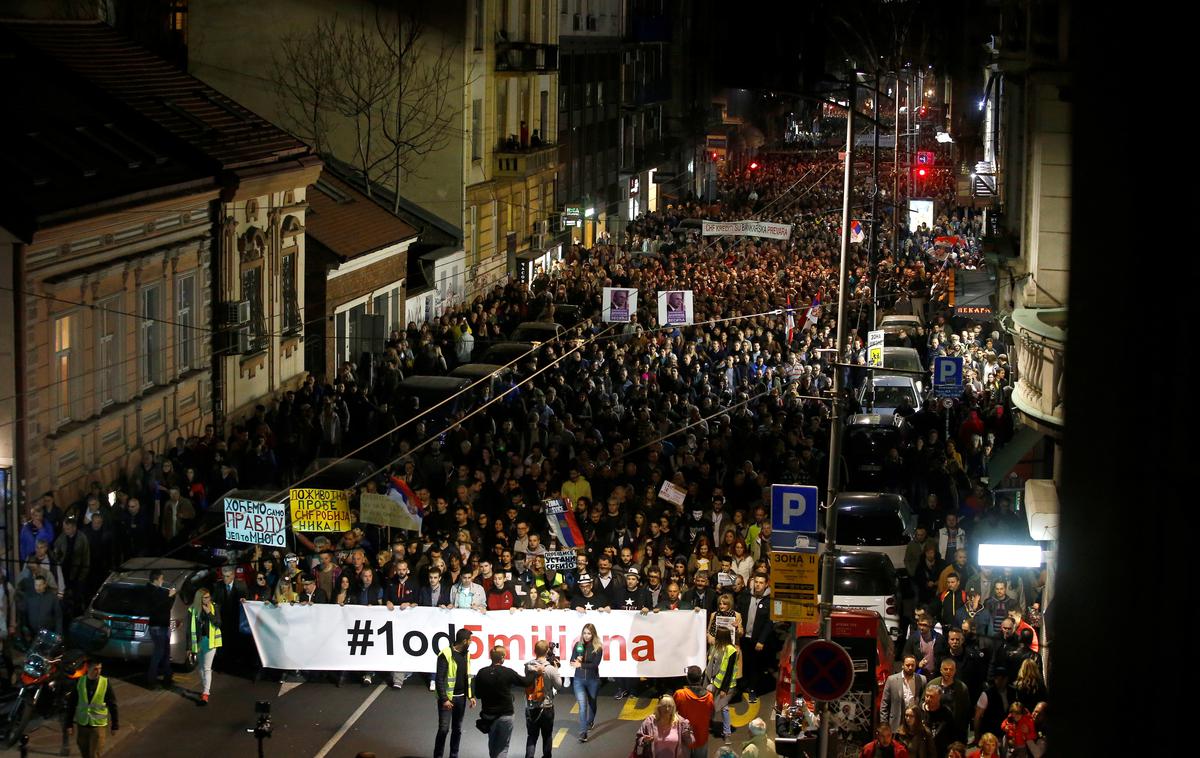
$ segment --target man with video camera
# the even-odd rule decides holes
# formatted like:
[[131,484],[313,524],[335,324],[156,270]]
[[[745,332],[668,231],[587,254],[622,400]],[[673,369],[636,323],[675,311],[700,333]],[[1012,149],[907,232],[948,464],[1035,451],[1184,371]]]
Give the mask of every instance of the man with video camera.
[[478,729],[488,735],[489,758],[501,758],[507,754],[512,732],[514,712],[511,688],[515,686],[530,687],[545,669],[544,665],[535,660],[528,664],[523,677],[503,665],[507,655],[504,646],[497,645],[490,650],[491,665],[480,670],[473,679],[473,689],[481,704],[481,715],[476,724]]

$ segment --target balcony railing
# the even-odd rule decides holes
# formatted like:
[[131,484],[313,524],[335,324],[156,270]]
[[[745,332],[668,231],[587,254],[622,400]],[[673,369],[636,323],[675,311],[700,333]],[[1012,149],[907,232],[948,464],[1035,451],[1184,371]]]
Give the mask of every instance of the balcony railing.
[[523,42],[504,42],[496,44],[496,72],[548,72],[557,71],[559,66],[557,45],[542,44]]
[[1034,421],[1033,425],[1044,427],[1051,432],[1061,430],[1064,422],[1063,372],[1066,335],[1067,308],[1017,308],[1012,315],[1016,351],[1017,381],[1013,396],[1014,405]]
[[500,177],[526,177],[560,163],[559,154],[559,146],[554,144],[546,144],[536,147],[521,148],[508,145],[502,145],[495,150],[495,176]]

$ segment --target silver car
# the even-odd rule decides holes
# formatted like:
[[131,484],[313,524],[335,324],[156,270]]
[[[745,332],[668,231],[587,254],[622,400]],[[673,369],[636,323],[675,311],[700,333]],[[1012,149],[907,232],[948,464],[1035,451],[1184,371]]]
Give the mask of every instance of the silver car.
[[101,622],[108,630],[108,641],[96,655],[101,658],[148,659],[153,653],[153,643],[149,633],[150,606],[154,596],[149,589],[151,569],[160,569],[164,572],[163,588],[177,588],[170,614],[170,659],[173,664],[182,665],[186,663],[189,641],[188,607],[200,587],[211,580],[214,569],[201,564],[169,558],[142,557],[131,559],[109,575],[88,608],[86,617]]

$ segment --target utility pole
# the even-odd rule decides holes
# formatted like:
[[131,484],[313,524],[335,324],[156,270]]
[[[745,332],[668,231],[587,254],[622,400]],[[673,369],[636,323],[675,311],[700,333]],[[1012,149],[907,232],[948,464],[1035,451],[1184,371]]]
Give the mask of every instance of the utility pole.
[[[899,256],[899,143],[899,119],[900,85],[901,81],[899,72],[897,68],[896,78],[894,103],[894,132],[895,136],[894,149],[894,161],[893,190],[891,198],[892,212],[892,245],[893,255]],[[907,224],[907,214],[905,220]]]
[[879,140],[880,136],[879,109],[880,88],[879,81],[882,74],[876,69],[874,80],[873,116],[872,189],[871,234],[869,245],[868,265],[872,275],[872,328],[878,328],[878,276],[879,198]]
[[[836,352],[833,388],[833,402],[830,437],[828,477],[826,499],[825,550],[822,560],[820,579],[821,595],[819,606],[822,639],[832,642],[832,629],[831,616],[834,592],[836,525],[835,512],[832,506],[839,484],[844,384],[841,357],[846,338],[846,294],[848,279],[848,260],[850,245],[851,202],[853,193],[855,120],[857,105],[857,71],[851,70],[848,98],[846,157],[844,172],[844,189],[836,332]],[[829,703],[821,702],[819,732],[819,757],[829,757]]]

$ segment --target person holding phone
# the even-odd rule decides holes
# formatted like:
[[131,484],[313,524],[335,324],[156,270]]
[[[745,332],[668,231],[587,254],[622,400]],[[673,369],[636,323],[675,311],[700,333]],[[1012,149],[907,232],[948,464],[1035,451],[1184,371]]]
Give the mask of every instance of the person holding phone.
[[588,741],[588,733],[593,728],[597,710],[597,698],[601,680],[598,672],[600,664],[603,659],[603,644],[594,625],[588,622],[583,627],[579,638],[572,648],[570,664],[574,672],[572,684],[579,708],[579,742],[584,743]]
[[213,602],[212,594],[205,589],[197,592],[197,602],[189,609],[190,621],[190,642],[192,654],[196,656],[200,672],[202,691],[200,698],[200,705],[208,705],[212,680],[212,667],[217,649],[222,648],[222,631],[219,611]]

